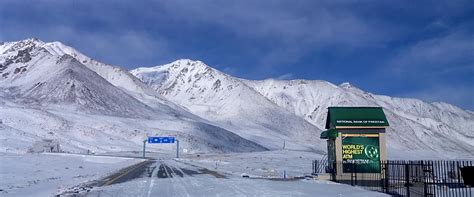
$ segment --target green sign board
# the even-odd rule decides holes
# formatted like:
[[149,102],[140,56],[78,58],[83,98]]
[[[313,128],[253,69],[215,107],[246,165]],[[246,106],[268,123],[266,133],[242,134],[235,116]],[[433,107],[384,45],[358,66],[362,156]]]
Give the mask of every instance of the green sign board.
[[342,149],[343,169],[343,173],[357,172],[360,173],[380,173],[380,156],[379,139],[378,134],[376,137],[372,136],[367,136],[362,135],[358,136],[342,136]]

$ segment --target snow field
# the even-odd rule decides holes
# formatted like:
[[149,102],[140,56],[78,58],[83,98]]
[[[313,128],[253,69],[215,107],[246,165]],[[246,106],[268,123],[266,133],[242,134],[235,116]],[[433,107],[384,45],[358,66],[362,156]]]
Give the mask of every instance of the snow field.
[[71,187],[80,183],[95,180],[121,168],[143,161],[142,159],[120,158],[115,157],[99,156],[73,155],[65,154],[0,154],[0,196],[52,196],[62,189]]

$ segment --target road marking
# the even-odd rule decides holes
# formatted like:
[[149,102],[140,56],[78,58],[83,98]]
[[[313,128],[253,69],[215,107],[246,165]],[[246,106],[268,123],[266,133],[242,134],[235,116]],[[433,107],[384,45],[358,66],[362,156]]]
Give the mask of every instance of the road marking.
[[108,181],[103,185],[107,186],[110,185],[117,180],[121,178],[134,170],[137,169],[142,166],[146,164],[149,161],[144,161],[138,164],[136,164],[136,166],[126,171],[120,175]]
[[148,191],[148,195],[146,196],[150,197],[151,195],[152,189],[154,186],[154,179],[152,176]]

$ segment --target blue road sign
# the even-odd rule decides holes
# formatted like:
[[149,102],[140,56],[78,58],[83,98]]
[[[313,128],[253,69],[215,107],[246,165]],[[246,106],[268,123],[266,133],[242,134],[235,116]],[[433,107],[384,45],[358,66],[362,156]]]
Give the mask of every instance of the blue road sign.
[[148,137],[148,143],[175,143],[175,137]]

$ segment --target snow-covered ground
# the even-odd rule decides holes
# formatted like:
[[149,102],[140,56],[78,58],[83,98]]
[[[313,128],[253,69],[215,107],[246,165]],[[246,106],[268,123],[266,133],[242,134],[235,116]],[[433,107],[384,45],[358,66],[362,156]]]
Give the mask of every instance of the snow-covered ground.
[[288,177],[299,177],[311,174],[312,161],[317,160],[322,158],[322,156],[313,152],[279,150],[281,151],[252,152],[248,153],[209,154],[199,154],[199,158],[197,154],[187,155],[179,160],[183,162],[188,162],[205,168],[217,170],[239,176],[244,173],[250,176],[261,177],[283,177],[285,172]]
[[[384,194],[365,190],[361,188],[335,183],[329,181],[313,179],[283,180],[272,180],[264,178],[283,178],[283,171],[287,170],[288,179],[309,174],[311,173],[311,160],[320,157],[316,153],[296,151],[284,151],[272,151],[248,153],[216,154],[195,154],[183,155],[183,158],[173,159],[171,155],[158,155],[158,160],[153,169],[151,176],[138,178],[127,182],[92,189],[86,196],[273,196],[387,196]],[[170,176],[159,178],[161,165],[166,165],[169,170],[162,170]],[[203,173],[202,169],[207,169],[216,173]],[[252,178],[244,178],[241,174],[247,174]]]
[[117,157],[99,156],[77,155],[63,154],[57,153],[55,154],[0,154],[0,196],[53,196],[61,189],[71,187],[80,183],[98,179],[110,173],[125,167],[142,161],[142,159],[123,158]]
[[[101,152],[141,151],[143,142],[147,135],[154,136],[177,136],[180,140],[181,146],[191,152],[210,152],[231,151],[236,152],[260,150],[266,149],[229,131],[209,124],[182,117],[176,117],[165,114],[158,114],[152,119],[141,119],[83,113],[72,109],[56,108],[43,109],[30,107],[6,101],[2,103],[2,97],[0,93],[0,121],[0,152],[26,153],[34,142],[44,139],[54,139],[59,141],[62,150],[67,152],[84,153],[88,151]],[[167,146],[148,146],[150,150],[166,150],[175,149],[173,145]]]
[[[89,196],[385,196],[384,194],[365,190],[361,188],[331,182],[324,180],[310,179],[286,180],[272,180],[263,178],[283,178],[283,172],[286,171],[287,178],[300,177],[311,173],[311,161],[322,156],[311,152],[291,151],[281,150],[283,151],[272,151],[248,153],[216,154],[183,154],[182,158],[174,159],[173,154],[159,153],[152,153],[148,155],[157,159],[150,172],[150,177],[146,175],[121,183],[94,188],[89,192],[79,194]],[[123,168],[137,163],[144,160],[119,157],[65,154],[61,153],[53,153],[49,154],[0,154],[0,182],[1,196],[53,196],[83,183],[101,179]],[[160,165],[166,165],[170,170],[163,170],[171,176],[163,178],[158,176]],[[241,174],[247,174],[252,178],[244,178]],[[209,169],[208,173],[203,173],[202,169]]]
[[382,193],[368,191],[361,188],[326,181],[310,180],[284,181],[278,181],[254,179],[250,179],[235,177],[223,179],[218,179],[208,176],[197,177],[189,177],[183,178],[179,177],[164,179],[153,178],[153,180],[139,179],[129,182],[121,184],[113,185],[92,191],[88,196],[196,196],[201,197],[208,196],[266,196],[270,197],[289,196],[333,196],[338,197],[347,196],[360,197],[383,196],[389,196]]

